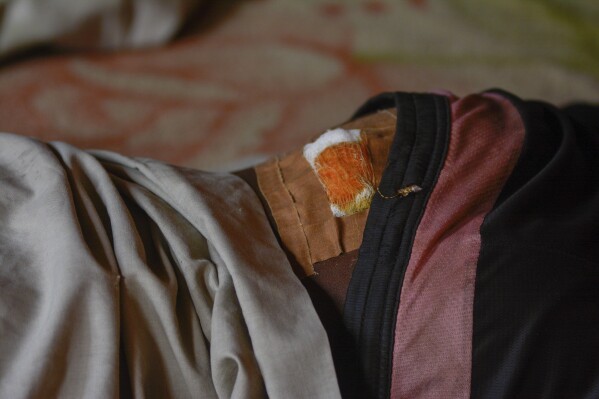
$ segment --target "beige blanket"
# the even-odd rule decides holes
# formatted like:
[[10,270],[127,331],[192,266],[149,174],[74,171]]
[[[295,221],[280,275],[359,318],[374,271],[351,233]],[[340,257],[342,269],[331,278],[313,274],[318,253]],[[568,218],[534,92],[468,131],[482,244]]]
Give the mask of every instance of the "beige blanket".
[[336,398],[339,394],[327,338],[308,296],[294,275],[267,222],[258,200],[247,184],[233,175],[183,170],[150,160],[132,159],[105,152],[84,152],[62,143],[45,144],[19,136],[0,133],[0,398],[64,397],[73,398],[151,397],[157,398],[268,397],[277,398]]

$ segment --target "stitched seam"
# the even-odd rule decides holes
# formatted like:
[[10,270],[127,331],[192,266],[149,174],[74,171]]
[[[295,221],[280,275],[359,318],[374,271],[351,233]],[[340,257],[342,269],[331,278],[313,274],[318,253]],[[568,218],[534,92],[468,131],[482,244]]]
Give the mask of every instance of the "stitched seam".
[[[407,162],[405,163],[406,169],[402,178],[402,184],[399,186],[404,186],[406,183],[405,179],[406,177],[407,167],[413,160],[415,148],[417,147],[419,137],[419,133],[418,108],[414,94],[411,97],[414,108],[414,111],[412,115],[415,123],[415,135]],[[380,319],[378,327],[379,331],[379,344],[382,345],[384,332],[383,330],[384,318],[388,312],[387,311],[388,301],[386,295],[383,307],[383,315]],[[400,257],[401,244],[404,240],[406,235],[405,224],[402,227],[401,235],[399,240],[400,246],[399,244],[395,253],[395,258]],[[378,356],[379,364],[379,375],[383,374],[384,365],[381,364],[382,356],[381,347],[379,347],[379,352]],[[414,211],[414,201],[411,202],[405,221],[407,222]],[[383,384],[380,383],[380,376],[379,378],[378,391],[379,397],[385,394]],[[389,293],[389,287],[391,282],[391,278],[389,278],[385,288],[385,292]],[[401,285],[397,291],[398,296],[401,292]],[[398,206],[398,202],[393,205],[394,210]],[[406,117],[403,114],[402,117]]]
[[[380,262],[381,252],[380,250],[383,239],[378,241],[376,249],[377,257],[375,262],[373,263],[368,284],[366,291],[366,296],[361,311],[361,315],[360,326],[358,336],[358,343],[362,343],[364,334],[363,334],[365,318],[365,311],[372,288],[373,279]],[[398,199],[396,199],[394,203],[389,206],[384,218],[382,238],[388,234],[389,227],[388,218],[389,214],[396,208]],[[397,121],[401,124],[401,129],[396,128],[396,135],[406,131],[406,121],[405,114],[402,113],[402,115],[398,115]],[[408,160],[405,164],[407,165],[412,158],[417,138],[417,135],[413,141]],[[399,108],[399,97],[396,93],[394,97],[395,100],[396,108]],[[380,222],[382,216],[379,215],[376,222]],[[415,107],[415,100],[412,94],[412,101]],[[379,332],[379,342],[382,335],[382,332]],[[397,165],[400,160],[398,158],[394,164]],[[405,172],[402,178],[402,184],[405,178]],[[418,125],[416,119],[416,127],[415,131],[417,131]],[[381,326],[379,323],[379,330]],[[379,364],[379,371],[380,369],[380,362]]]
[[[393,303],[393,311],[392,315],[396,315],[399,307],[399,300],[403,286],[403,283],[411,255],[412,246],[421,220],[425,213],[427,205],[445,162],[451,132],[450,127],[450,112],[447,107],[447,103],[435,100],[434,104],[436,116],[435,120],[434,133],[435,137],[431,150],[431,156],[429,160],[429,167],[424,174],[422,183],[427,185],[429,189],[422,201],[421,206],[416,209],[418,218],[415,222],[411,236],[409,247],[410,251],[406,260],[406,266],[400,281],[400,289],[397,293],[397,297]],[[390,348],[394,348],[395,336],[395,330],[397,326],[397,318],[395,317],[391,322],[393,328],[389,329],[389,340]],[[387,379],[385,384],[388,394],[391,387],[393,367],[388,367]],[[393,364],[393,356],[392,352],[387,364]],[[412,206],[408,220],[415,211]],[[429,186],[428,180],[431,181]],[[383,333],[382,327],[380,332]]]
[[[377,225],[382,225],[382,230],[381,239],[377,241],[376,252],[378,255],[374,263],[373,261],[371,272],[370,270],[368,285],[365,291],[365,297],[360,310],[360,322],[357,337],[358,346],[360,347],[363,339],[363,333],[366,309],[371,290],[373,278],[376,272],[380,256],[380,248],[382,243],[382,239],[386,234],[388,226],[388,218],[391,208],[390,206],[384,216],[377,212]],[[405,118],[401,117],[402,118],[396,118],[396,125],[395,134],[398,135],[400,131],[405,131]],[[395,106],[399,114],[399,99],[396,93],[394,99]],[[385,170],[390,166],[388,158]],[[390,151],[394,150],[393,145]],[[381,176],[381,183],[383,179],[383,176]],[[401,130],[399,125],[401,122]],[[389,157],[392,156],[390,152]]]
[[312,255],[308,239],[302,221],[300,217],[299,210],[297,209],[295,197],[293,195],[286,184],[280,165],[280,158],[276,156],[275,160],[276,164],[277,174],[281,183],[285,189],[291,200],[299,226],[302,232],[307,250],[310,264],[312,267],[312,273],[314,273],[314,269],[313,264],[314,264]]

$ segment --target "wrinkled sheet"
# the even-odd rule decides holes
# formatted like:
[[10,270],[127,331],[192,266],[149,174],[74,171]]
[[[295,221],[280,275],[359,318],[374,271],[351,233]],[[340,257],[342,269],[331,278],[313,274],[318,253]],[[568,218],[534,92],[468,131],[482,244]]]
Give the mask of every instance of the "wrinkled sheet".
[[0,55],[34,45],[50,43],[70,47],[94,47],[108,49],[127,47],[141,47],[160,44],[172,38],[182,26],[191,10],[199,4],[201,0],[5,0],[0,2]]
[[304,289],[293,273],[269,226],[258,199],[243,180],[228,174],[212,174],[174,167],[150,160],[128,158],[109,152],[84,152],[61,142],[47,144],[15,135],[0,133],[0,398],[50,397],[105,398],[121,396],[160,398],[212,397],[337,398],[339,394],[327,337]]

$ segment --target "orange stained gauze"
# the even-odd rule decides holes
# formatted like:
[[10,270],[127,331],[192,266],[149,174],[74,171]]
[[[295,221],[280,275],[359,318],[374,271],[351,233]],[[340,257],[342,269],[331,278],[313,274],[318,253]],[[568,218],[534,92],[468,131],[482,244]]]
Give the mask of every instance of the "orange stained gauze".
[[374,184],[374,173],[367,143],[361,138],[360,131],[356,129],[351,130],[336,129],[325,132],[314,142],[304,146],[304,156],[313,168],[325,190],[329,200],[331,210],[335,216],[339,217],[351,215],[368,209],[375,191]]

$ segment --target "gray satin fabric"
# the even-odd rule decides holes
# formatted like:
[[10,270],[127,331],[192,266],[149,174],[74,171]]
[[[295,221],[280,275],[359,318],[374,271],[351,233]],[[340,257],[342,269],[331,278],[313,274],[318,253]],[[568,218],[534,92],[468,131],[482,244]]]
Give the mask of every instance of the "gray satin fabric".
[[106,152],[84,152],[62,143],[45,144],[15,135],[0,134],[0,398],[60,397],[81,398],[145,397],[150,398],[249,398],[269,396],[273,398],[336,398],[339,394],[326,334],[302,285],[297,281],[267,222],[259,202],[249,186],[235,176],[180,169],[150,160],[132,159]]

